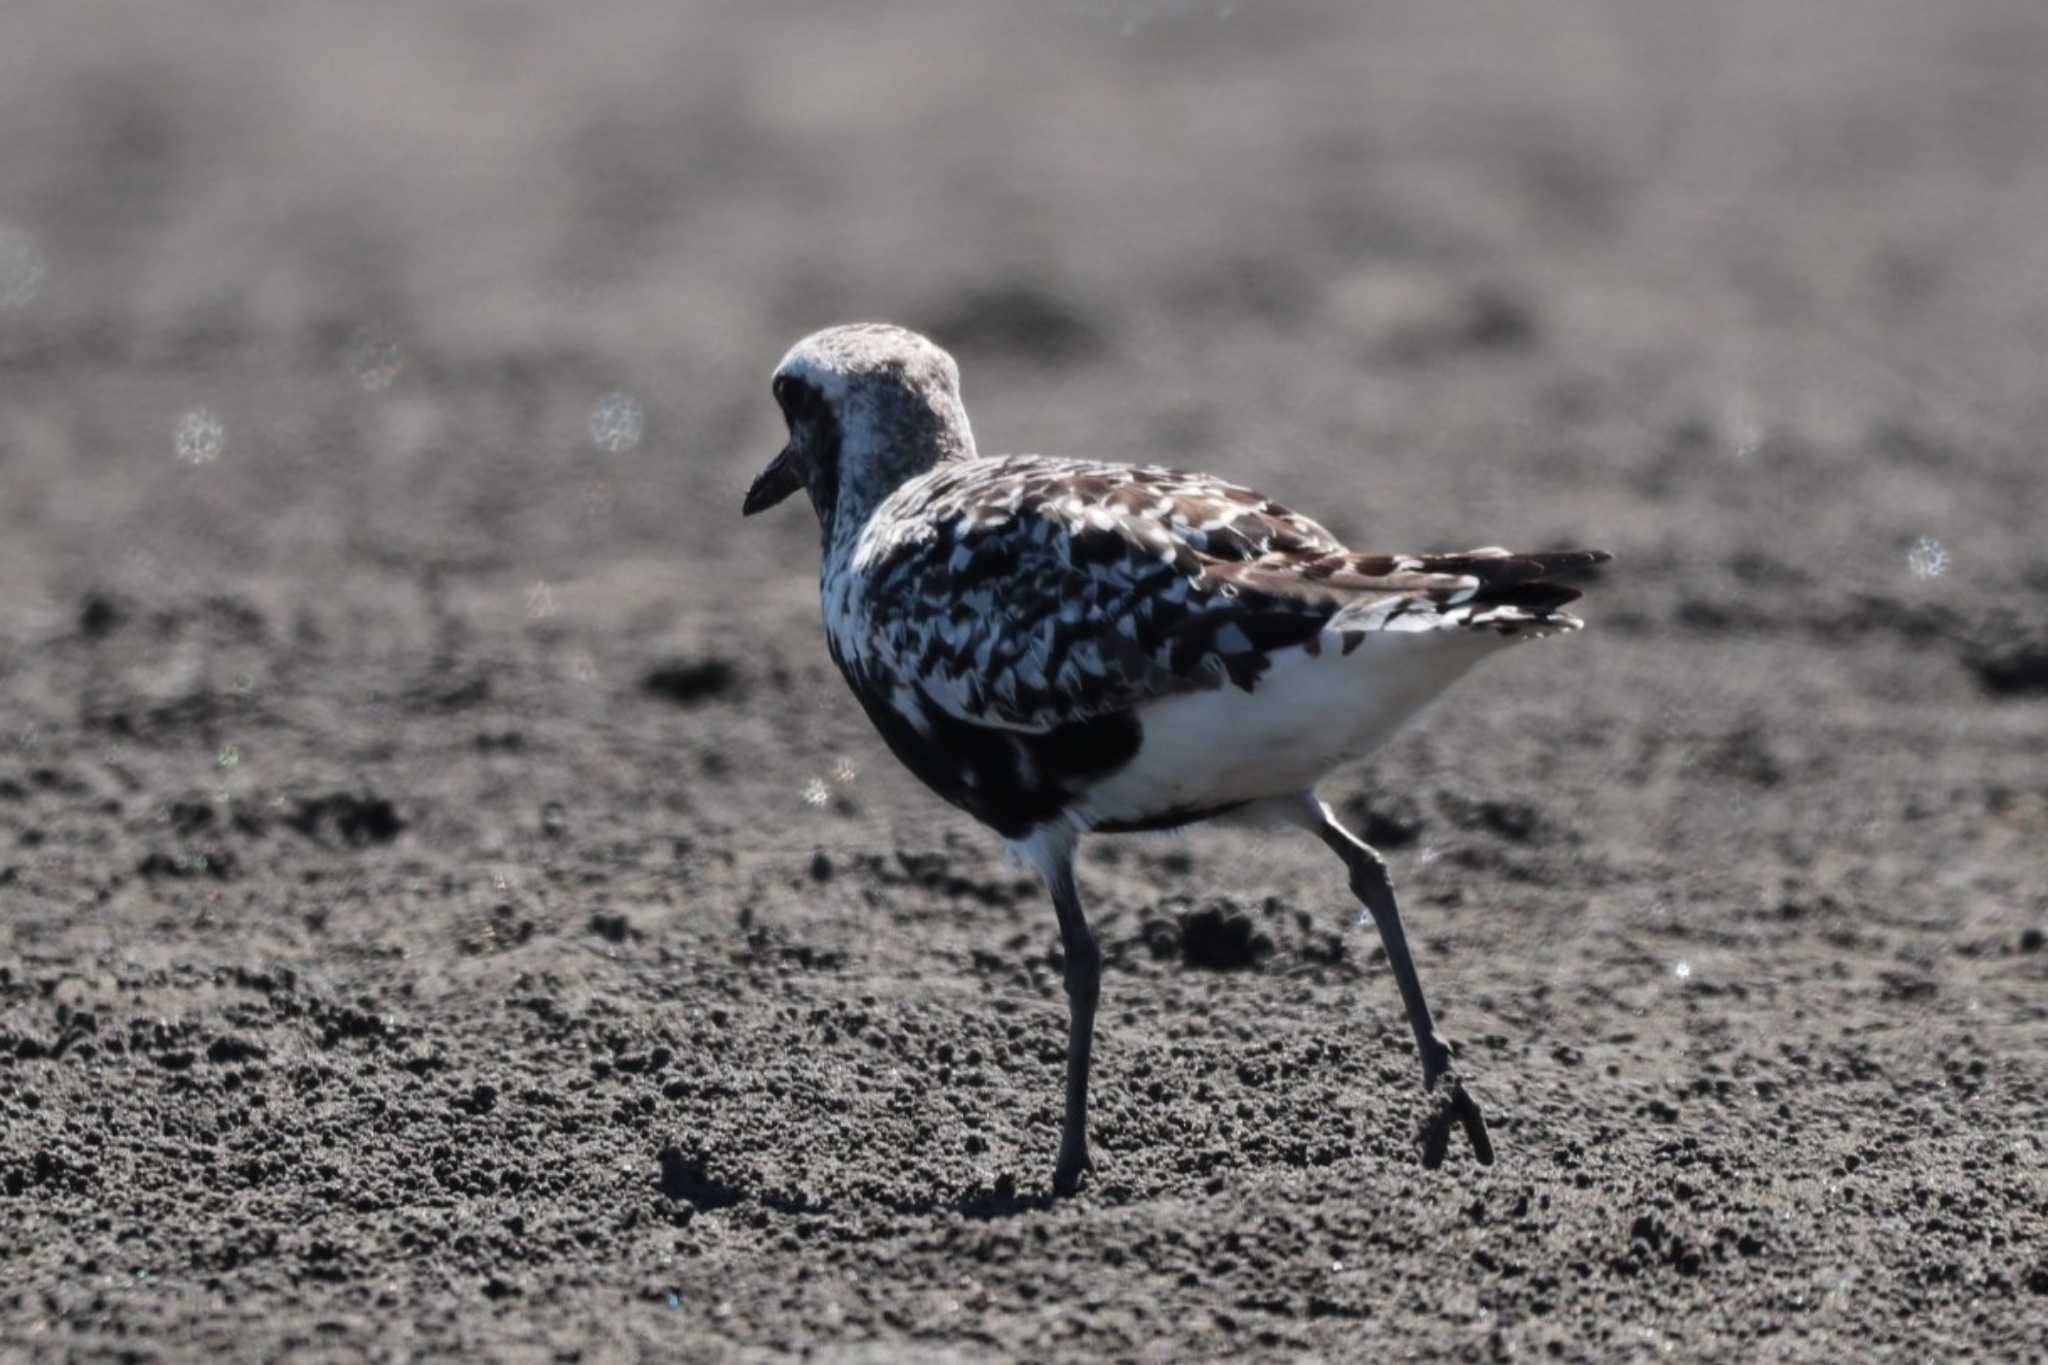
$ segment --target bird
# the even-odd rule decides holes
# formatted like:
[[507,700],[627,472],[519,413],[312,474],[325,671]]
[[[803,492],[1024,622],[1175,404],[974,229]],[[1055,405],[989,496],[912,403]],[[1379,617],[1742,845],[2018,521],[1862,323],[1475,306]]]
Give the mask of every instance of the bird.
[[1564,608],[1582,593],[1557,579],[1611,558],[1597,549],[1514,554],[1497,546],[1450,554],[1357,553],[1319,524],[1249,489],[1206,474],[1088,459],[978,454],[953,356],[918,332],[881,322],[831,326],[798,340],[776,367],[771,384],[789,439],[746,491],[742,515],[754,517],[803,490],[819,523],[821,613],[829,654],[891,753],[934,793],[993,831],[1045,884],[1057,916],[1069,1017],[1065,1104],[1051,1196],[1073,1196],[1094,1167],[1087,1131],[1088,1088],[1103,961],[1074,874],[1083,837],[1223,823],[1306,830],[1335,854],[1380,938],[1415,1039],[1427,1109],[1418,1134],[1424,1167],[1441,1165],[1455,1123],[1482,1165],[1495,1157],[1487,1126],[1425,1001],[1385,860],[1316,794],[1331,772],[1368,754],[1483,659],[1518,640],[1580,629]]

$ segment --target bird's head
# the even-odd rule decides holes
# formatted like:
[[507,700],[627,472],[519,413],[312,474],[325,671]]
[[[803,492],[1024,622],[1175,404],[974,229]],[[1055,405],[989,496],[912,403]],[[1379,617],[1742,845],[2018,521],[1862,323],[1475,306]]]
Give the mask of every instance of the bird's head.
[[918,333],[886,324],[855,324],[829,328],[806,337],[790,350],[774,372],[773,393],[788,425],[789,442],[752,484],[742,509],[749,516],[778,504],[800,488],[806,490],[829,543],[836,525],[857,524],[898,486],[944,460],[974,456],[974,439],[959,396],[958,366],[945,351]]

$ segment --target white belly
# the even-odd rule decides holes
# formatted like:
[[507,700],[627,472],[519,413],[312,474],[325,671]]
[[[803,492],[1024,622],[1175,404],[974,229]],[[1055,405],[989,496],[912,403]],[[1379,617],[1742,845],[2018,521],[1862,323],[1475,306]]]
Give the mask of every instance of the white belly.
[[1085,793],[1086,823],[1140,822],[1175,810],[1196,811],[1303,791],[1339,766],[1367,755],[1483,658],[1507,642],[1490,632],[1370,633],[1348,657],[1342,653],[1340,636],[1326,635],[1318,656],[1299,649],[1279,651],[1251,693],[1233,686],[1174,697],[1139,709],[1143,746],[1130,764]]

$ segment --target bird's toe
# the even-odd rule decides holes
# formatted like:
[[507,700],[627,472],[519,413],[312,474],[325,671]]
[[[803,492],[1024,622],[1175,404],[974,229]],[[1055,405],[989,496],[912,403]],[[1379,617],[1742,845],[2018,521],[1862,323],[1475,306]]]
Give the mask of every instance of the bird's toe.
[[1460,1079],[1453,1075],[1445,1088],[1436,1095],[1420,1132],[1421,1160],[1425,1169],[1438,1169],[1447,1154],[1453,1124],[1462,1127],[1472,1147],[1475,1159],[1481,1165],[1493,1165],[1494,1152],[1483,1113]]
[[1077,1193],[1085,1176],[1093,1172],[1094,1164],[1089,1153],[1084,1150],[1078,1153],[1063,1154],[1056,1167],[1053,1182],[1053,1190],[1055,1198],[1065,1198]]

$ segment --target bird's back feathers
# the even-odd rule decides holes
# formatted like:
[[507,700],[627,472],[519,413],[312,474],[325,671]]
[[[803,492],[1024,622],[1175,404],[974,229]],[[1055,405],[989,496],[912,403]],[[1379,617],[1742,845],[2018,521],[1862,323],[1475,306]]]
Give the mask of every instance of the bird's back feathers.
[[1496,548],[1439,556],[1361,554],[1346,549],[1321,525],[1244,488],[1210,477],[1157,468],[1031,457],[994,457],[947,463],[906,484],[876,510],[844,563],[824,566],[829,629],[848,677],[891,690],[912,685],[927,703],[970,723],[1036,733],[1191,691],[1231,687],[1253,691],[1279,650],[1352,650],[1372,632],[1491,629],[1506,634],[1575,628],[1560,608],[1580,595],[1550,576],[1595,565],[1608,556],[1596,551],[1516,555]]

